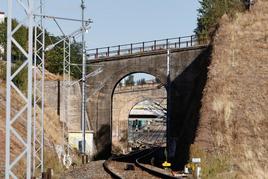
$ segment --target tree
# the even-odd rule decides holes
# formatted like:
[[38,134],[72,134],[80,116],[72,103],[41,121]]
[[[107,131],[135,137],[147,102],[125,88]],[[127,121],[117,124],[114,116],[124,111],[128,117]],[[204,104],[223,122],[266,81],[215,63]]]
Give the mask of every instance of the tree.
[[[20,45],[23,49],[27,50],[28,48],[28,28],[22,25],[15,33],[14,36],[16,40]],[[4,22],[0,24],[0,46],[1,46],[6,50],[4,50],[6,53],[7,37],[7,18],[5,18]],[[14,45],[12,47],[12,56],[14,60],[22,60],[25,58],[21,51]],[[13,19],[12,22],[12,26],[13,28],[17,26],[18,24],[17,20]],[[5,53],[0,55],[2,56],[2,57],[6,55]]]
[[[50,72],[56,74],[62,74],[63,72],[63,45],[60,44],[56,46],[51,50],[46,52],[45,57],[45,68]],[[45,34],[45,42],[46,46],[50,45],[55,43],[61,39],[60,37],[56,37],[51,35],[47,32]]]
[[[53,50],[47,52],[46,55],[46,69],[52,73],[59,74],[63,74],[63,43],[59,43]],[[70,56],[71,54],[70,60],[71,64],[70,69],[70,75],[76,79],[80,79],[82,76],[82,44],[80,43],[74,43],[76,42],[70,44]],[[64,37],[50,35],[49,33],[46,33],[46,46],[50,44],[54,44],[55,43]],[[87,67],[86,71],[88,72],[90,71],[90,67]]]
[[161,83],[161,81],[157,78],[155,78],[155,83]]
[[[6,42],[7,38],[6,33],[7,31],[6,20],[2,23],[0,23],[0,45],[2,48],[6,49]],[[0,53],[0,59],[2,56],[3,58],[5,54]],[[7,50],[4,50],[4,51],[5,52]]]
[[[45,68],[50,72],[56,74],[62,74],[63,72],[63,43],[59,44],[53,49],[45,53]],[[81,43],[73,43],[72,42],[70,51],[71,53],[71,58],[70,60],[72,64],[77,64],[75,65],[71,65],[71,76],[77,79],[80,79],[82,75],[82,65],[81,67],[82,61],[82,47]],[[15,38],[20,45],[26,50],[28,49],[28,31],[27,27],[23,26],[21,26],[21,28],[14,34]],[[0,46],[4,47],[6,53],[7,36],[6,31],[7,33],[7,19],[6,17],[4,23],[0,23]],[[64,37],[56,36],[49,34],[46,30],[45,33],[45,45],[47,46],[55,43]],[[23,54],[18,50],[18,48],[13,45],[12,48],[12,56],[14,60],[14,62],[17,61],[23,61],[25,58]],[[18,23],[15,19],[13,20],[12,21],[12,26],[13,28],[18,25]],[[89,72],[91,68],[87,67],[87,71]],[[6,54],[0,54],[3,58]]]
[[196,27],[195,32],[197,34],[199,38],[205,38],[212,37],[218,25],[219,19],[225,14],[229,15],[230,17],[234,17],[234,16],[237,11],[241,11],[245,9],[244,2],[244,0],[201,0],[200,2],[201,8],[198,9],[197,29]]
[[146,80],[143,78],[137,81],[137,85],[142,85],[146,84]]
[[134,75],[129,75],[125,81],[125,85],[128,86],[133,86],[135,84],[134,79]]
[[122,81],[120,81],[118,85],[120,87],[124,86],[123,85]]

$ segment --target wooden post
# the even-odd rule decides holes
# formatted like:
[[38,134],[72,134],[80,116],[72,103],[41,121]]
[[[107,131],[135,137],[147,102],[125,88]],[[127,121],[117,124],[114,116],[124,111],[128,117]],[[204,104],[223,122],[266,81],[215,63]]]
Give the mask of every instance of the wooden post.
[[98,48],[96,48],[96,58],[98,58]]
[[49,168],[47,170],[47,179],[52,179],[52,170],[53,169]]
[[170,48],[169,47],[169,41],[170,40],[166,39],[166,49]]
[[118,55],[120,55],[120,45],[118,45]]
[[86,155],[86,163],[89,163],[89,157],[90,156]]
[[57,101],[57,113],[60,117],[60,80],[56,81],[58,82],[57,85],[58,90]]
[[47,173],[46,172],[42,172],[41,178],[43,179],[47,179]]
[[84,156],[86,155],[82,154],[81,158],[82,156],[82,164],[84,165],[85,164],[85,160]]

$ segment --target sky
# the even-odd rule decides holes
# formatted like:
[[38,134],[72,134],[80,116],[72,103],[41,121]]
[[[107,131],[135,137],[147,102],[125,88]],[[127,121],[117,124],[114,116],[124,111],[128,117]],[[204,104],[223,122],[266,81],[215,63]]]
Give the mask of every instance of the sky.
[[[199,4],[198,0],[85,0],[86,9],[85,14],[86,19],[90,18],[93,22],[89,31],[86,35],[86,40],[87,48],[91,48],[104,47],[122,44],[161,39],[177,37],[181,36],[192,35],[196,26],[197,10],[199,8]],[[44,0],[44,14],[54,16],[81,19],[81,0]],[[76,22],[57,20],[65,34],[69,34],[78,29],[79,29],[81,24]],[[61,32],[53,21],[47,19],[44,24],[48,31],[53,33],[55,35],[61,35]],[[0,11],[7,12],[7,0],[0,0]],[[21,17],[25,13],[15,8],[15,17]],[[34,0],[35,4],[40,1]]]
[[[169,38],[194,34],[193,31],[196,26],[197,10],[199,6],[198,0],[85,0],[86,10],[85,14],[86,19],[91,18],[93,22],[89,31],[86,35],[87,47],[91,48],[115,45],[136,42]],[[45,14],[55,16],[80,19],[81,17],[80,0],[45,0]],[[66,34],[68,34],[76,30],[80,27],[80,23],[59,20],[58,22]],[[48,31],[52,32],[56,35],[61,35],[61,34],[56,25],[52,20],[46,20],[45,25]],[[7,8],[7,0],[0,0],[0,11],[6,12]],[[16,11],[15,16],[21,16],[24,12]],[[38,0],[34,0],[34,2],[38,2]]]

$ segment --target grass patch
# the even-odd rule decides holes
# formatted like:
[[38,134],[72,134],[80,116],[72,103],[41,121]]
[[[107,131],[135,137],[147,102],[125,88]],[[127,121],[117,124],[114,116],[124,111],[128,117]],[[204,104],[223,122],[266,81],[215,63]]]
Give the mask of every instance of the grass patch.
[[49,150],[45,150],[44,156],[46,169],[48,168],[52,168],[53,170],[54,176],[59,176],[65,169],[61,162],[59,160],[57,155],[55,151],[51,151],[51,149],[47,149]]
[[192,145],[190,151],[190,158],[196,157],[201,158],[201,170],[202,178],[211,179],[223,178],[222,174],[224,173],[228,173],[231,171],[231,167],[230,156],[227,154],[222,153],[218,153],[206,152],[202,150],[196,145]]

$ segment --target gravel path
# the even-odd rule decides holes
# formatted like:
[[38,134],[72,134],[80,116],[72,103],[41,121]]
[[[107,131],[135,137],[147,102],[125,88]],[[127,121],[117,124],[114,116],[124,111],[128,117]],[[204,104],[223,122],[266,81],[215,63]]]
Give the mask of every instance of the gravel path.
[[111,179],[112,177],[104,170],[103,165],[104,160],[99,160],[101,161],[94,161],[89,163],[89,164],[79,167],[76,167],[73,171],[72,169],[69,171],[65,173],[61,177],[61,179]]

